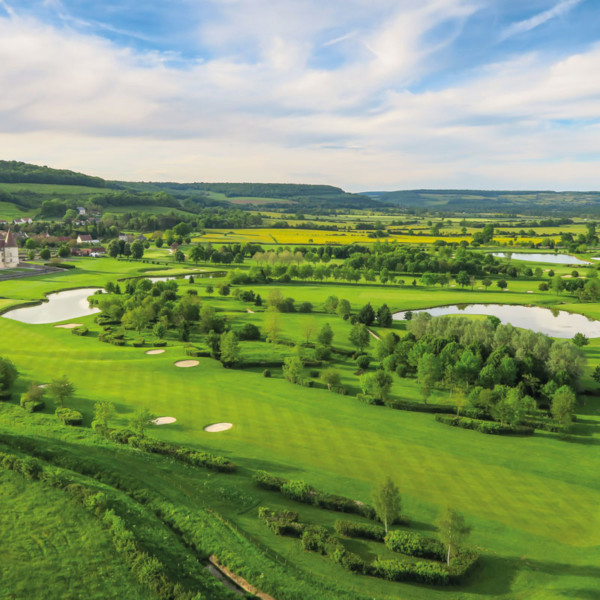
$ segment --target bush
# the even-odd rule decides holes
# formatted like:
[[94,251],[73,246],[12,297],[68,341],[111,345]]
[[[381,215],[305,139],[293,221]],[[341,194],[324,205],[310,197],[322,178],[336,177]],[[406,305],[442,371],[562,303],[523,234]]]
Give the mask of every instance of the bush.
[[145,344],[145,340],[142,338],[138,338],[132,342],[133,347],[140,348],[138,347],[143,347]]
[[265,369],[262,374],[263,374],[263,377],[268,378],[270,378],[272,375],[270,370],[269,369]]
[[334,525],[336,533],[349,537],[376,540],[374,541],[383,542],[385,537],[385,530],[382,526],[361,523],[345,520],[336,520]]
[[157,348],[165,347],[167,344],[167,342],[165,341],[157,341],[152,344],[152,345]]
[[286,535],[295,537],[299,537],[303,534],[304,526],[298,522],[298,513],[286,510],[280,511],[274,511],[266,507],[259,507],[259,519],[263,521],[272,531],[278,535]]
[[67,408],[60,408],[55,411],[57,417],[63,424],[68,425],[74,426],[81,425],[83,420],[83,416],[80,412],[73,409]]
[[360,401],[366,404],[371,405],[382,405],[383,403],[381,400],[377,399],[372,396],[368,394],[363,394],[359,393],[356,397]]
[[20,401],[20,406],[25,410],[30,413],[37,412],[43,410],[45,406],[45,402],[42,400],[30,400],[27,394],[23,394]]
[[314,354],[315,360],[320,361],[329,361],[331,357],[331,349],[325,346],[316,346]]
[[304,550],[307,551],[316,552],[320,554],[327,554],[326,547],[330,540],[330,536],[327,530],[321,526],[316,526],[312,526],[306,527],[302,535],[301,543]]
[[252,477],[254,483],[263,489],[281,491],[282,486],[288,481],[283,478],[273,475],[265,471],[256,471]]
[[311,313],[313,309],[313,307],[312,303],[308,302],[303,302],[299,305],[298,310],[298,312],[303,313]]
[[393,409],[427,413],[454,414],[456,413],[456,407],[451,405],[425,404],[415,403],[402,400],[388,400],[384,402],[386,406]]
[[86,336],[89,331],[87,327],[83,326],[79,326],[72,329],[71,328],[71,333],[75,335],[82,336]]
[[419,535],[419,534],[399,530],[389,531],[385,537],[384,542],[386,546],[392,551],[412,556],[437,560],[444,560],[445,556],[445,549],[442,543],[438,540]]
[[245,340],[249,341],[260,340],[261,336],[259,328],[255,325],[251,323],[247,323],[237,332],[238,340]]
[[318,378],[319,376],[319,371],[315,370],[310,370],[309,372],[309,376],[312,378]]
[[314,493],[313,489],[306,482],[299,480],[289,480],[283,484],[280,489],[281,493],[287,497],[304,503],[310,503],[311,497]]
[[448,585],[451,581],[449,573],[443,566],[434,563],[416,562],[411,562],[399,560],[381,560],[377,559],[369,568],[369,574],[378,577],[392,581],[409,581],[425,583],[437,585]]
[[458,416],[454,415],[438,415],[434,418],[439,422],[454,427],[473,430],[484,434],[505,435],[509,434],[526,435],[530,435],[534,433],[534,428],[529,426],[517,426],[503,425],[497,422]]

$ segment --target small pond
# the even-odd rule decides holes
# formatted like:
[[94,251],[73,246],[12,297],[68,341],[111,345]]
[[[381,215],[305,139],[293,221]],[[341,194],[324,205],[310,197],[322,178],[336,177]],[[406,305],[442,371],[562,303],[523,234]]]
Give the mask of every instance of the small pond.
[[[582,315],[559,310],[552,310],[547,308],[499,304],[469,304],[467,305],[459,305],[443,306],[419,310],[413,310],[413,315],[420,312],[426,312],[434,317],[457,314],[462,315],[489,315],[496,316],[504,324],[509,323],[516,327],[527,329],[554,337],[561,338],[571,338],[578,333],[582,333],[589,337],[600,337],[600,321],[594,320]],[[405,312],[400,312],[393,315],[394,320],[400,320],[404,319]]]
[[[572,255],[543,253],[515,253],[511,253],[511,259],[553,264],[570,265],[586,265],[593,264],[588,261],[585,261]],[[507,252],[496,252],[492,255],[499,258],[507,258]]]
[[87,298],[95,293],[99,288],[82,288],[84,289],[69,290],[47,295],[47,302],[37,305],[14,309],[5,313],[2,317],[30,324],[41,324],[54,323],[97,313],[101,310],[95,307],[90,307]]
[[160,281],[165,281],[181,279],[189,279],[192,275],[196,279],[204,278],[223,277],[227,273],[219,271],[219,272],[214,271],[212,272],[204,272],[194,273],[187,275],[183,276],[181,275],[157,277],[147,277],[150,281],[154,283]]

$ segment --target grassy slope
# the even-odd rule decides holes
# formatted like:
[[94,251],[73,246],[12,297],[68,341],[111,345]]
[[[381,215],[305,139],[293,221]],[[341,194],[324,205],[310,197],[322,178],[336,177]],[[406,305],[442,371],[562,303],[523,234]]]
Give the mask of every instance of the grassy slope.
[[[157,437],[226,453],[245,466],[271,469],[291,477],[300,477],[325,489],[368,501],[372,482],[390,473],[400,484],[409,517],[424,523],[432,523],[440,506],[449,502],[465,513],[474,527],[473,542],[489,550],[484,568],[460,597],[471,598],[497,593],[509,597],[573,597],[564,590],[585,592],[594,588],[599,563],[597,550],[600,489],[595,475],[600,465],[593,448],[598,442],[598,401],[588,402],[580,434],[567,442],[549,434],[523,439],[501,438],[447,428],[436,423],[431,416],[365,406],[351,398],[293,386],[277,378],[267,381],[257,373],[224,371],[216,362],[202,358],[197,369],[179,370],[172,363],[185,355],[180,347],[170,347],[163,356],[148,357],[139,349],[110,347],[47,325],[31,326],[1,319],[2,338],[15,340],[10,354],[24,377],[43,382],[65,371],[79,388],[74,406],[82,409],[89,423],[93,400],[106,399],[115,401],[122,425],[135,406],[148,406],[156,414],[178,417],[178,424],[154,431]],[[385,299],[393,309],[463,301],[558,301],[551,294],[524,294],[530,282],[511,283],[512,292],[475,292],[455,290],[392,289],[381,286],[288,285],[283,293],[318,304],[330,293],[351,299],[355,307],[370,299],[376,305]],[[37,297],[45,290],[102,283],[111,277],[110,270],[134,272],[140,265],[105,260],[80,262],[89,272],[60,274],[34,280],[2,283],[2,296]],[[257,523],[252,512],[241,515],[230,515],[244,528],[324,578],[343,576],[323,560],[298,553],[297,542],[276,538]],[[331,322],[341,343],[348,326],[336,317],[283,315],[286,336],[298,338],[303,317]],[[243,316],[244,304],[215,297],[210,303],[229,310],[237,320],[262,320],[261,313]],[[364,591],[386,594],[390,584],[353,577],[351,584]],[[233,430],[215,436],[201,431],[205,424],[223,420],[235,423]],[[438,597],[435,591],[400,585],[404,598]],[[395,394],[415,398],[417,390],[396,379]],[[597,360],[595,343],[589,353]],[[346,379],[353,378],[347,367]]]
[[114,547],[108,535],[95,519],[61,492],[50,489],[39,483],[26,482],[20,475],[0,470],[0,530],[2,534],[2,560],[0,564],[0,599],[36,598],[40,600],[60,598],[76,600],[84,597],[95,600],[120,597],[143,600],[147,592],[133,580],[128,570],[114,552]]

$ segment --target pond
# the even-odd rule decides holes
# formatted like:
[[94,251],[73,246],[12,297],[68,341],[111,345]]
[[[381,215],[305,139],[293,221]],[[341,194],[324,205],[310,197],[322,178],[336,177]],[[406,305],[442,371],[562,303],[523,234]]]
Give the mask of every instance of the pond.
[[39,305],[17,308],[7,312],[2,316],[6,318],[30,324],[42,324],[53,323],[89,315],[100,312],[98,308],[89,306],[87,298],[92,295],[101,288],[82,288],[84,289],[69,290],[47,295],[47,301]]
[[[543,253],[511,253],[511,259],[519,260],[523,260],[553,264],[570,265],[586,265],[593,264],[588,261],[585,261],[572,255]],[[506,252],[496,252],[492,255],[499,258],[506,258],[507,254]]]
[[156,277],[147,277],[150,281],[154,283],[160,281],[165,281],[181,279],[189,279],[192,275],[196,279],[204,278],[223,277],[227,273],[220,271],[215,271],[213,272],[201,272],[183,276],[181,275],[170,276]]
[[[600,337],[600,321],[594,320],[582,315],[560,310],[553,310],[546,308],[516,305],[494,304],[469,304],[459,305],[443,306],[419,310],[413,310],[413,315],[420,312],[427,312],[433,317],[458,314],[463,315],[491,315],[497,317],[504,324],[509,323],[516,327],[527,329],[558,338],[571,338],[578,333],[582,333],[589,337]],[[404,319],[405,312],[400,312],[393,315],[394,320],[400,320]]]

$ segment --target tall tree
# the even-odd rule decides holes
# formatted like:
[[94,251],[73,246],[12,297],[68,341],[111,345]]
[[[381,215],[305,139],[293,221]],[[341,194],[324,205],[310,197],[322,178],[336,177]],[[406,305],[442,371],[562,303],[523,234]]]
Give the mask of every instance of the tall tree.
[[401,513],[401,498],[398,488],[388,475],[386,481],[377,486],[373,492],[373,505],[377,516],[383,524],[387,535],[389,525],[393,524],[395,520],[399,518]]
[[321,329],[317,337],[317,341],[323,346],[330,347],[332,343],[334,337],[334,333],[329,323],[325,323]]
[[239,343],[235,332],[231,331],[222,334],[220,344],[220,359],[222,364],[226,367],[230,367],[236,364],[239,359]]
[[460,547],[472,529],[466,525],[463,515],[448,507],[442,514],[437,522],[440,541],[447,547],[447,564],[449,567],[452,557],[456,555],[460,549]]
[[365,348],[369,346],[370,342],[370,334],[365,324],[357,324],[353,326],[353,327],[349,335],[349,341],[362,352]]
[[146,408],[140,408],[130,417],[129,422],[129,426],[138,436],[142,438],[144,437],[145,429],[154,418],[154,415]]

